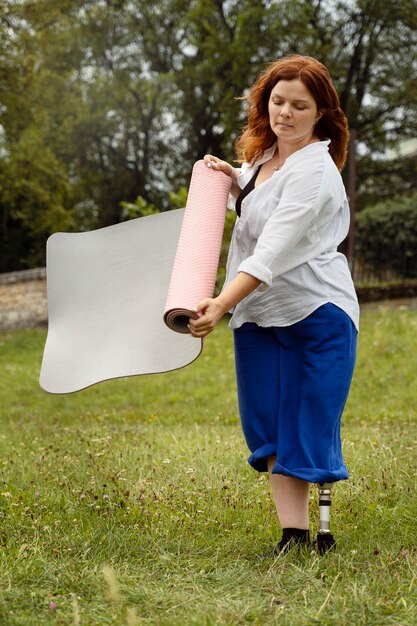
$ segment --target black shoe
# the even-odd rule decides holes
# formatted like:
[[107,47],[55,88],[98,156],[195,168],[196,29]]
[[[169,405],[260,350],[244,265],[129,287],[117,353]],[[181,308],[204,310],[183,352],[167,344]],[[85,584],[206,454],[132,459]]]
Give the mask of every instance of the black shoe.
[[310,535],[309,530],[294,528],[284,528],[282,538],[274,550],[274,556],[287,553],[292,547],[297,546],[307,546],[310,541]]
[[331,550],[335,551],[336,547],[336,542],[331,532],[324,533],[318,532],[316,544],[317,550],[319,554],[324,554]]

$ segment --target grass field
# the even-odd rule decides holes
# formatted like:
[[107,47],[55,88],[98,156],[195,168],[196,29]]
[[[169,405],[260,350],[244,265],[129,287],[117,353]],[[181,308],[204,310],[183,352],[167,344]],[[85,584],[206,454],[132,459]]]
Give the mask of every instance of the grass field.
[[[320,557],[316,554],[292,552],[274,559],[270,555],[280,533],[265,476],[256,474],[246,463],[247,454],[237,415],[231,334],[223,323],[207,340],[202,356],[188,368],[167,374],[108,382],[71,396],[48,396],[37,386],[45,330],[9,332],[0,335],[0,505],[1,527],[0,576],[0,624],[32,626],[65,625],[122,625],[200,626],[248,624],[290,626],[415,626],[417,622],[417,313],[404,310],[371,310],[363,312],[358,363],[343,423],[344,455],[352,477],[335,488],[331,527],[338,540],[337,552]],[[317,531],[317,496],[314,489],[311,497],[312,531]]]

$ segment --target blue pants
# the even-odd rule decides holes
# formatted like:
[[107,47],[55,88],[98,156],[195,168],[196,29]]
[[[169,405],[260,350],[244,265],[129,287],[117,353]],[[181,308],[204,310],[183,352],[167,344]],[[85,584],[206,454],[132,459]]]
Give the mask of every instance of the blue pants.
[[248,461],[258,472],[267,471],[267,457],[277,456],[272,472],[299,478],[313,483],[332,482],[348,478],[348,473],[342,455],[340,432],[341,418],[350,387],[356,356],[357,331],[348,315],[337,306],[329,303],[320,307],[306,318],[289,327],[260,327],[252,323],[246,323],[234,331],[235,358],[239,407],[244,436],[251,453]]

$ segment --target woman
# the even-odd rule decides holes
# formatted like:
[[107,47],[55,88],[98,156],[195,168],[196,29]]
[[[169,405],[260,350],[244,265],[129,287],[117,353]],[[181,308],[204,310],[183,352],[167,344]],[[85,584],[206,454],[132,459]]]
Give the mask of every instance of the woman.
[[237,142],[237,153],[242,166],[239,170],[212,155],[205,155],[207,166],[224,172],[232,178],[231,194],[236,200],[237,219],[230,246],[225,285],[220,296],[197,303],[198,320],[190,320],[190,333],[196,337],[205,337],[227,311],[233,312],[229,326],[234,330],[234,339],[239,407],[244,435],[251,453],[248,461],[257,471],[268,471],[272,492],[283,533],[275,552],[288,549],[294,543],[309,544],[309,491],[311,483],[332,483],[348,477],[341,450],[340,423],[354,369],[359,312],[358,303],[346,259],[336,248],[348,234],[349,208],[340,173],[346,159],[348,137],[347,122],[327,68],[315,59],[296,55],[271,63],[254,84],[248,95],[248,124]]

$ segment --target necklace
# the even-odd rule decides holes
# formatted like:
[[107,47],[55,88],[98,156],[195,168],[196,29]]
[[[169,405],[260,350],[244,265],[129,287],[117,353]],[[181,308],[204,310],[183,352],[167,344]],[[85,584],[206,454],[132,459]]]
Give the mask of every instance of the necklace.
[[285,158],[282,162],[277,164],[278,165],[274,167],[274,171],[277,171],[281,169],[284,165],[286,161]]
[[276,165],[274,165],[274,171],[277,171],[281,169],[284,165],[286,161],[286,159],[280,159],[280,157],[278,151],[277,152],[275,156],[274,154],[274,158],[276,156],[278,157]]

